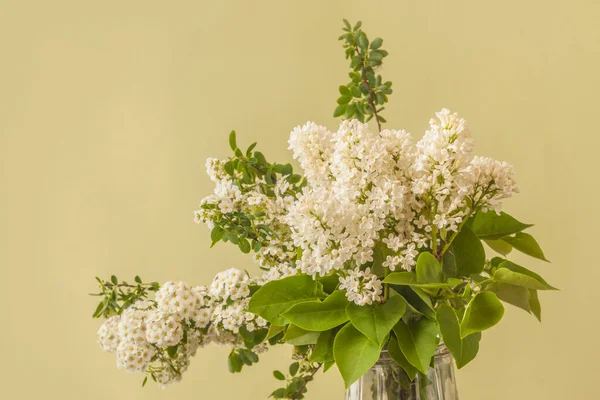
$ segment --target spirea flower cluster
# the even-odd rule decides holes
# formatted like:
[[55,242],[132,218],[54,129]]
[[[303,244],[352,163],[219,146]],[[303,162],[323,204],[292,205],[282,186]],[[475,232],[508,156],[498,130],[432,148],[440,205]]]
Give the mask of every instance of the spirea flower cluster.
[[513,167],[507,163],[473,155],[473,141],[466,120],[444,108],[431,121],[423,137],[414,144],[410,134],[402,130],[371,131],[367,125],[356,120],[344,120],[335,133],[312,122],[293,129],[289,141],[289,148],[304,171],[307,184],[302,190],[291,193],[288,182],[282,179],[270,185],[263,179],[245,185],[235,179],[237,172],[227,174],[226,161],[211,159],[207,162],[208,173],[216,185],[214,194],[204,199],[196,215],[196,222],[206,222],[211,229],[225,219],[248,215],[258,224],[268,227],[269,234],[256,251],[255,259],[265,271],[264,282],[304,272],[314,277],[337,274],[348,299],[360,305],[369,304],[380,299],[382,285],[378,277],[383,275],[367,269],[376,261],[389,271],[413,270],[419,253],[426,251],[439,254],[441,244],[458,232],[474,212],[490,210],[500,211],[503,201],[518,191],[513,175]]
[[[249,285],[253,283],[245,272],[232,268],[217,275],[209,288],[202,286],[192,287],[184,282],[166,282],[155,295],[154,300],[143,300],[137,301],[119,315],[108,318],[98,331],[98,341],[103,350],[115,354],[118,368],[133,372],[145,373],[163,386],[179,381],[199,347],[212,343],[223,345],[229,345],[234,348],[245,348],[244,343],[239,334],[239,330],[243,327],[248,331],[267,327],[267,321],[246,311],[250,294]],[[254,352],[261,352],[267,349],[263,344]]]

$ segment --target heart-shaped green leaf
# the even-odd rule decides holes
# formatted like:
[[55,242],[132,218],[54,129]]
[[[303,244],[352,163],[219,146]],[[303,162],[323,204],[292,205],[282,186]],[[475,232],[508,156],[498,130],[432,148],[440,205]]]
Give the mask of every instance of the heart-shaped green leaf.
[[268,282],[252,295],[248,308],[251,313],[258,315],[275,325],[285,325],[287,321],[279,315],[288,310],[296,304],[306,301],[319,301],[316,295],[317,287],[317,282],[313,280],[311,276],[305,275],[298,275],[289,277],[279,280]]
[[542,260],[548,261],[545,256],[541,248],[533,236],[522,232],[517,232],[514,237],[509,236],[502,238],[502,241],[506,242],[516,249],[523,253]]
[[468,276],[472,274],[478,274],[483,270],[485,262],[485,251],[481,242],[477,236],[468,227],[464,226],[461,230],[452,243],[452,250],[456,265],[458,276]]
[[310,362],[325,362],[334,360],[333,349],[334,342],[335,336],[333,330],[329,330],[320,333],[317,343],[310,355]]
[[375,303],[371,305],[360,306],[354,303],[349,303],[346,308],[346,313],[354,327],[381,347],[385,338],[404,314],[406,310],[406,302],[402,296],[398,295],[393,295],[384,303]]
[[443,282],[444,277],[441,265],[437,259],[433,254],[426,252],[422,252],[419,256],[417,260],[416,267],[416,279],[418,284],[422,284],[439,283]]
[[500,300],[513,305],[522,309],[529,313],[531,309],[529,302],[530,298],[530,290],[525,287],[513,285],[512,284],[497,282],[493,282],[486,286],[485,290],[494,292]]
[[436,316],[443,339],[446,346],[453,356],[459,369],[463,367],[475,357],[479,348],[479,341],[481,337],[481,332],[473,333],[465,338],[461,338],[459,321],[454,309],[447,305],[441,305],[437,312]]
[[506,283],[530,289],[539,290],[545,290],[549,288],[537,280],[529,276],[515,272],[509,269],[505,268],[498,268],[495,272],[493,277],[494,282]]
[[316,344],[318,340],[320,333],[318,332],[313,332],[305,330],[292,324],[290,324],[282,340],[287,343],[291,344],[295,346],[299,346],[312,344]]
[[535,279],[546,287],[546,290],[558,290],[558,289],[549,284],[538,274],[512,262],[507,260],[502,260],[498,265],[499,268],[505,268],[517,273],[528,276]]
[[393,272],[388,275],[382,282],[397,285],[408,286],[420,288],[431,289],[437,289],[447,287],[454,287],[462,282],[460,279],[452,278],[447,279],[445,282],[429,283],[417,283],[417,278],[415,274],[411,272],[404,271],[400,272]]
[[504,313],[504,308],[501,303],[493,292],[480,292],[470,301],[465,311],[461,324],[461,338],[464,338],[473,333],[479,332],[488,329],[498,323],[501,319]]
[[283,314],[283,317],[301,328],[312,331],[326,331],[342,324],[348,320],[345,310],[348,302],[344,291],[336,290],[322,302],[305,302],[297,304]]
[[483,239],[500,239],[508,235],[516,234],[533,225],[522,223],[502,211],[499,216],[495,211],[491,210],[487,212],[479,212],[469,221],[469,225],[472,231],[479,237]]
[[421,372],[426,373],[431,359],[439,343],[438,330],[437,322],[422,317],[420,320],[413,320],[406,323],[402,321],[395,325],[394,332],[397,338],[399,346],[407,361]]
[[334,355],[335,361],[342,376],[346,387],[347,388],[358,379],[362,376],[376,363],[379,358],[381,347],[375,343],[356,329],[352,324],[348,323],[338,333],[335,338],[334,345]]
[[400,348],[396,337],[391,337],[388,346],[388,350],[389,354],[401,367],[406,373],[411,381],[415,378],[418,372],[417,368],[410,364],[402,352]]

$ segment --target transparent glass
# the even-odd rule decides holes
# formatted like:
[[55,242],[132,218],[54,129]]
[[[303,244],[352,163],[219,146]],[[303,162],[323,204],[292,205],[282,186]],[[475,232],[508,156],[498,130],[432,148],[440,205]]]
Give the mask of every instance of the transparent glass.
[[377,363],[362,377],[346,391],[345,400],[458,400],[454,363],[452,356],[444,345],[439,345],[434,356],[434,367],[430,367],[426,375],[419,373],[411,383],[403,371],[388,354],[387,350],[383,350]]

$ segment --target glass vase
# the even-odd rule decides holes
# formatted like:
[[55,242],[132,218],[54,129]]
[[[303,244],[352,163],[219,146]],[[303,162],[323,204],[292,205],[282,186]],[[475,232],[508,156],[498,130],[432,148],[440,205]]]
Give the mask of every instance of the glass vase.
[[429,368],[426,374],[419,373],[411,383],[401,368],[390,356],[387,350],[383,350],[377,363],[362,377],[346,390],[345,400],[458,400],[454,363],[452,356],[444,345],[439,345],[434,356],[434,366]]

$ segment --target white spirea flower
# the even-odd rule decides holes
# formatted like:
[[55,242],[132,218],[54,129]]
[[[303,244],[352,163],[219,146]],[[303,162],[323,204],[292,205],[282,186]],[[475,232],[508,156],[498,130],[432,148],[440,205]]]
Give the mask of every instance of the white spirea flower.
[[183,328],[180,321],[176,315],[170,314],[166,314],[157,310],[155,310],[148,313],[147,317],[145,318],[146,328],[146,339],[151,343],[159,347],[164,348],[177,345],[183,337]]
[[118,325],[120,320],[120,316],[113,316],[108,319],[103,323],[98,331],[98,342],[104,351],[112,353],[116,351],[120,341],[118,329]]
[[145,371],[155,353],[154,348],[146,340],[132,341],[125,340],[119,343],[116,353],[117,359],[117,368],[126,370],[129,372],[141,372]]
[[226,299],[230,298],[234,300],[247,297],[250,293],[249,286],[249,280],[248,276],[245,272],[235,268],[232,268],[225,271],[218,273],[213,280],[210,287],[210,295],[214,298],[226,300]]
[[169,281],[162,286],[156,294],[155,299],[158,310],[166,314],[171,314],[176,316],[180,320],[189,318],[193,315],[196,298],[192,292],[190,286],[184,282],[179,282]]

